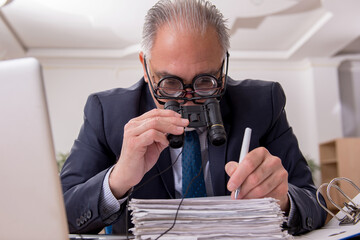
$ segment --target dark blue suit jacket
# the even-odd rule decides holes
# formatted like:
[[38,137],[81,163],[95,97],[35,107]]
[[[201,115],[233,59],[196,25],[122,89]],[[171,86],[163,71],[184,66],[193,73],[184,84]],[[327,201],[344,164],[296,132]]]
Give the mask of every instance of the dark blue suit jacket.
[[[299,149],[297,140],[287,121],[284,108],[285,104],[285,95],[279,83],[254,80],[235,81],[228,78],[226,93],[220,101],[222,116],[228,139],[225,145],[218,147],[208,145],[210,169],[212,180],[214,195],[218,196],[231,194],[226,189],[228,178],[224,170],[225,164],[230,161],[238,161],[245,127],[252,128],[250,150],[262,146],[268,149],[270,153],[280,158],[284,167],[288,172],[289,192],[294,201],[295,215],[288,224],[289,232],[296,234],[318,228],[324,224],[326,214],[318,204],[315,195],[316,191],[309,168]],[[146,84],[143,79],[128,89],[116,89],[94,94],[89,97],[84,110],[84,123],[61,173],[62,184],[70,232],[75,233],[97,233],[105,226],[104,221],[99,214],[99,197],[104,177],[108,169],[115,164],[121,153],[124,125],[130,120],[156,107]],[[169,170],[148,183],[138,191],[133,192],[132,197],[137,198],[174,198],[175,194],[173,172]],[[171,165],[169,150],[165,148],[156,164],[144,177],[141,184],[164,169]],[[113,216],[113,232],[118,233],[125,233],[125,203],[120,211]]]

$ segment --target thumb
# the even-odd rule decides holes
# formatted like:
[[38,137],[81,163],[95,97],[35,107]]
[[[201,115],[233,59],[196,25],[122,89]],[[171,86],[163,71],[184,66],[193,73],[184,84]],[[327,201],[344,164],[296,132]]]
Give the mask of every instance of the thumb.
[[234,161],[232,161],[228,162],[225,166],[225,170],[227,174],[231,177],[233,173],[234,173],[238,166],[238,163]]

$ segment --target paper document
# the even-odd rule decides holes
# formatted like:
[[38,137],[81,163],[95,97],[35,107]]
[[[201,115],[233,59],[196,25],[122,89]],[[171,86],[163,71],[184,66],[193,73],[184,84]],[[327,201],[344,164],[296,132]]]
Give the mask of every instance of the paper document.
[[[188,198],[184,199],[178,213],[174,227],[159,239],[292,239],[292,236],[287,234],[287,232],[282,230],[281,226],[284,221],[284,217],[277,200],[270,198],[243,200],[231,200],[229,196],[224,197]],[[171,199],[167,200],[163,199],[132,199],[129,204],[129,208],[132,212],[132,221],[134,224],[133,233],[137,239],[156,239],[158,236],[166,231],[173,225],[176,213],[181,199]]]

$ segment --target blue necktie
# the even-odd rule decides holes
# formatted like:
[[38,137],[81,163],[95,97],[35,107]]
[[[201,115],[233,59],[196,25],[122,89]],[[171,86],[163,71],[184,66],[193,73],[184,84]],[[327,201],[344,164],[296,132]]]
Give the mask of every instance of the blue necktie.
[[199,176],[191,183],[192,179],[197,176],[202,168],[202,164],[200,146],[199,138],[197,132],[195,131],[185,132],[185,139],[183,147],[182,160],[182,191],[183,197],[190,183],[191,184],[185,198],[202,197],[206,197],[206,191],[203,172],[202,169]]

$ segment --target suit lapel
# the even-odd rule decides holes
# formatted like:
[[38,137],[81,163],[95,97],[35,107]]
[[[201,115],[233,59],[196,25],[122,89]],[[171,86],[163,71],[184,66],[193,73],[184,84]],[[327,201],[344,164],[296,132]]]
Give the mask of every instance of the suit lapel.
[[211,178],[212,180],[213,192],[215,196],[221,196],[225,195],[225,190],[224,186],[226,186],[225,183],[225,178],[226,178],[224,170],[218,170],[220,169],[224,169],[225,163],[226,152],[227,144],[225,144],[219,147],[214,146],[210,143],[209,142],[208,152],[210,168]]
[[[165,148],[167,149],[164,149],[159,158],[156,164],[157,169],[159,173],[163,172],[160,176],[163,182],[165,188],[170,197],[171,198],[175,198],[175,193],[174,180],[173,173],[171,165],[172,164],[170,154],[169,148]],[[171,167],[168,170],[167,168]],[[166,168],[167,170],[165,171]]]

